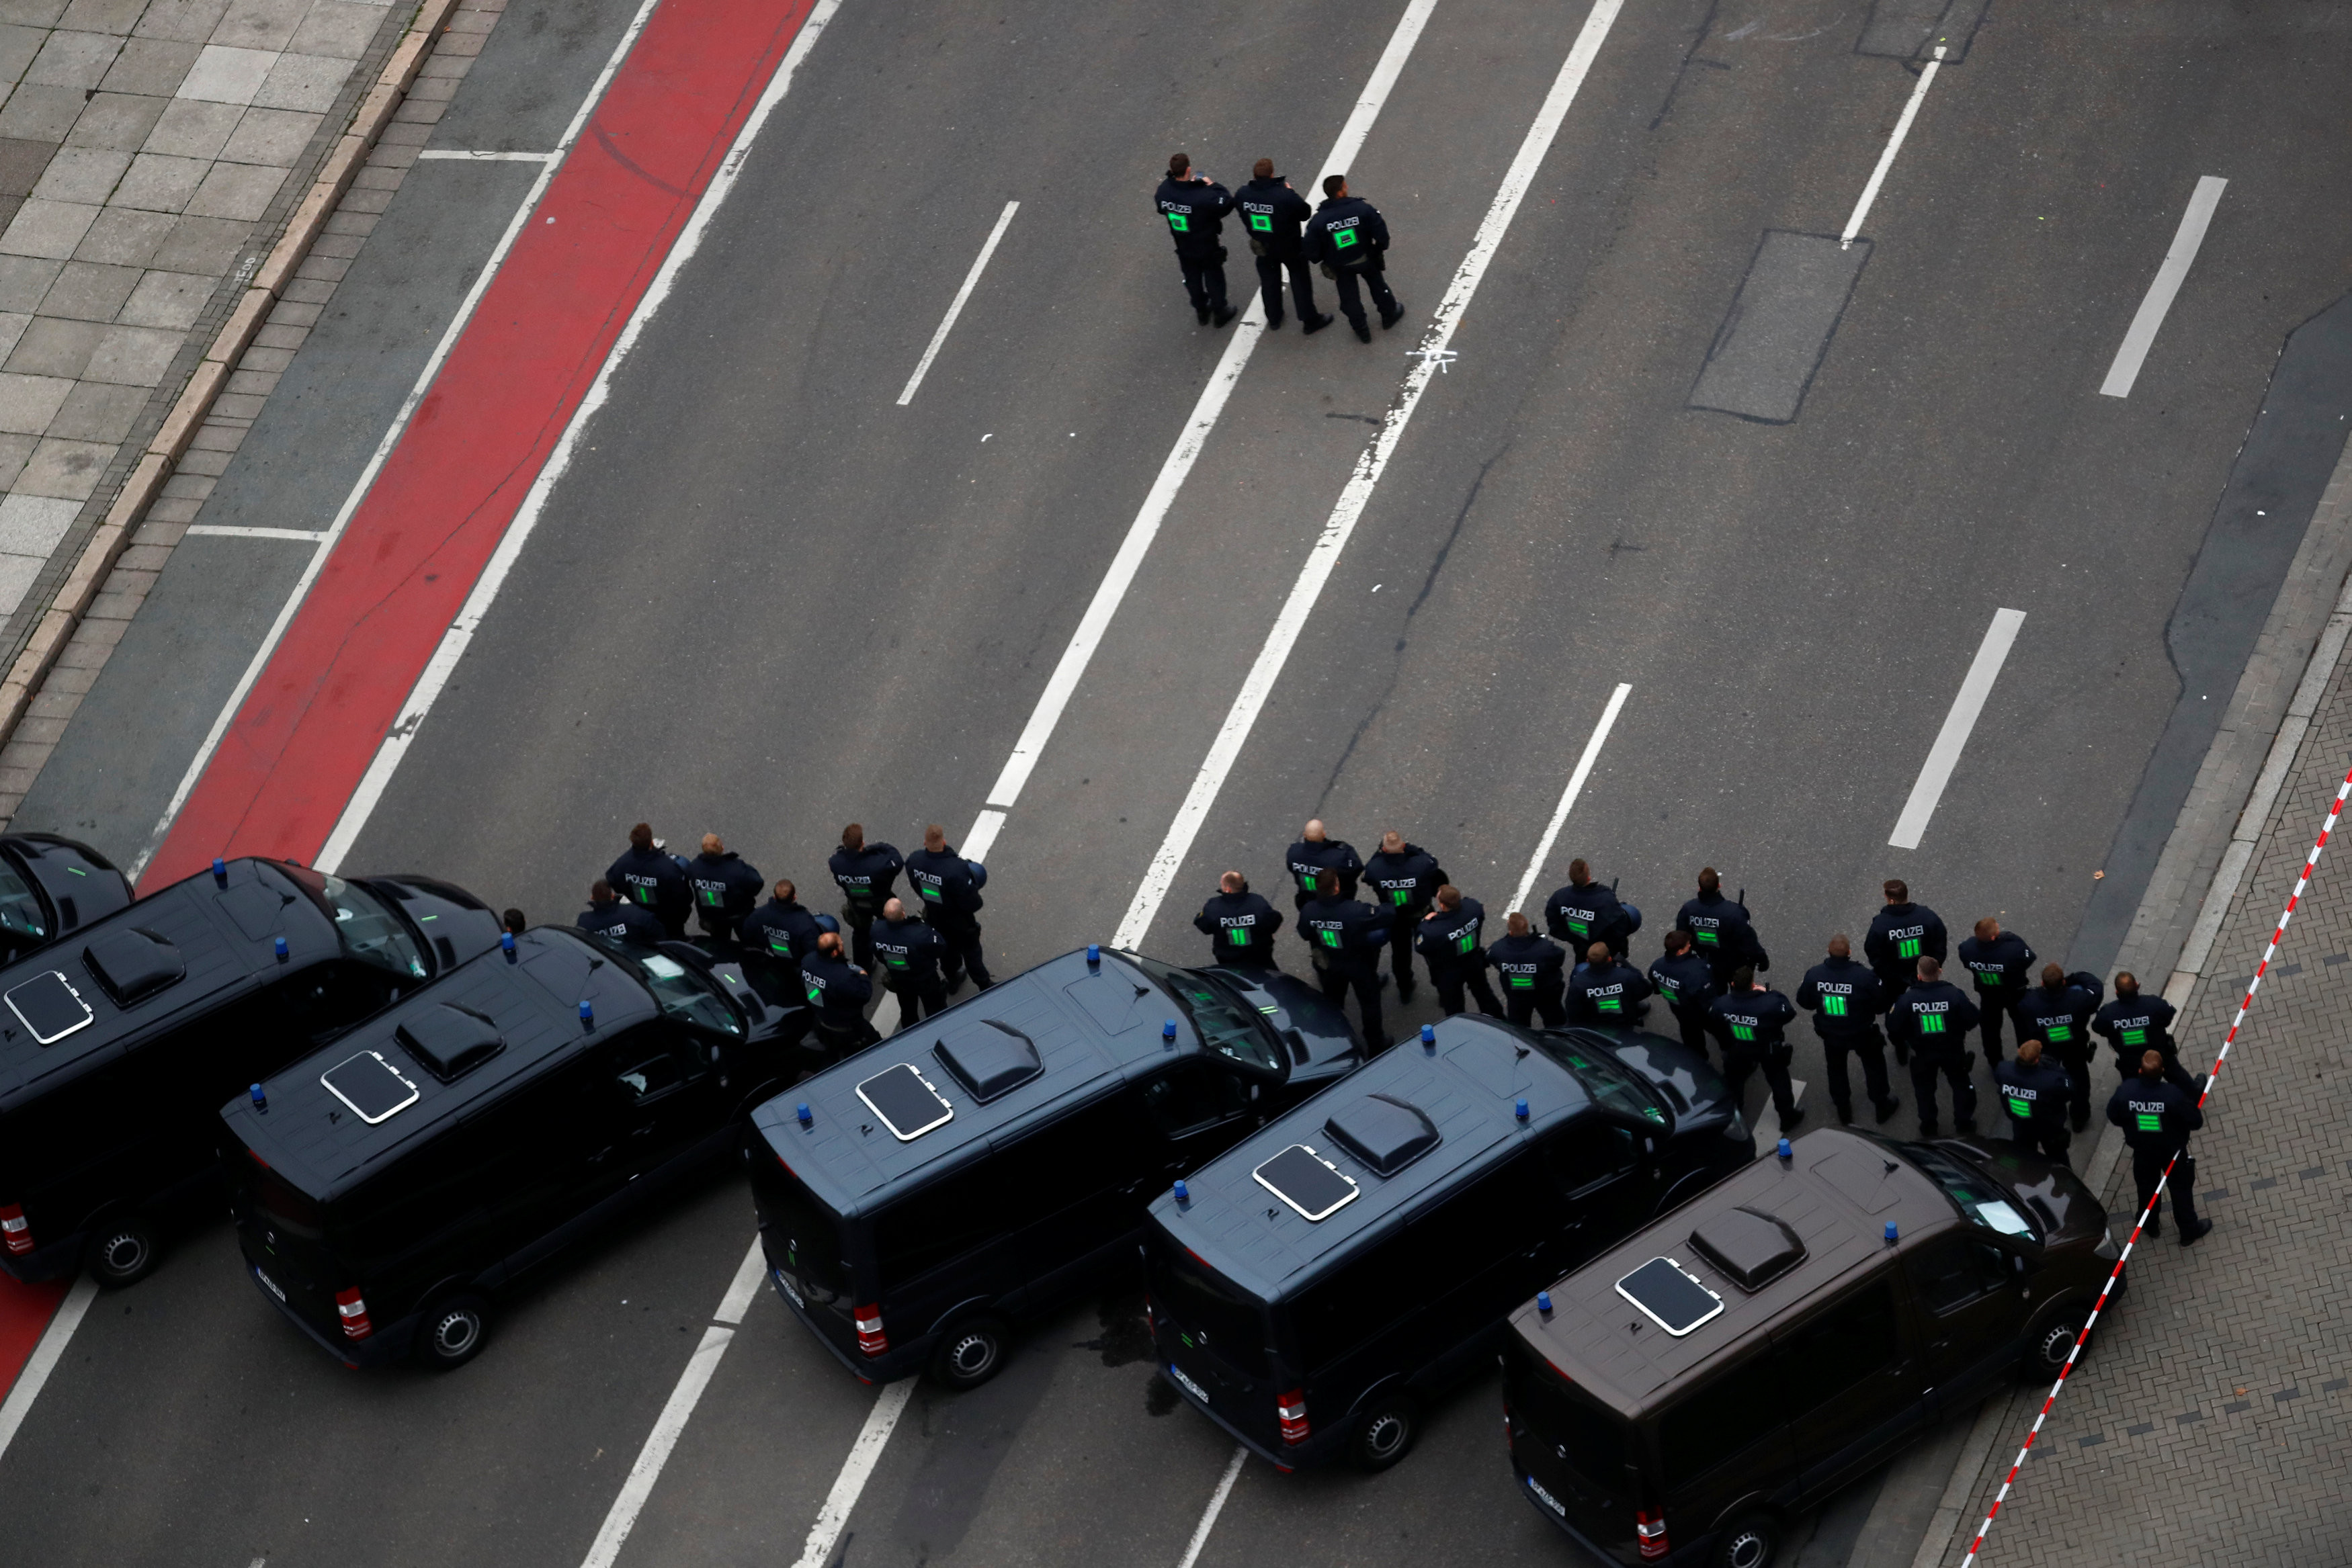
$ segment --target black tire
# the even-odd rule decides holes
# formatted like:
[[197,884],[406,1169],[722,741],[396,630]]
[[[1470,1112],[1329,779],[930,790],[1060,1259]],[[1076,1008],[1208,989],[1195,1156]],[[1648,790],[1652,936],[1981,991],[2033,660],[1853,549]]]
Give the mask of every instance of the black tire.
[[1783,1524],[1776,1516],[1762,1512],[1751,1512],[1736,1519],[1719,1540],[1713,1559],[1716,1568],[1768,1568],[1779,1559],[1783,1540]]
[[436,1371],[451,1371],[466,1364],[480,1354],[486,1343],[491,1322],[491,1308],[480,1294],[462,1292],[443,1299],[420,1315],[415,1354],[420,1364]]
[[2028,1383],[2048,1384],[2055,1379],[2063,1368],[2088,1314],[2083,1309],[2072,1309],[2031,1329],[2021,1357],[2020,1375]]
[[1418,1402],[1402,1393],[1379,1396],[1358,1419],[1348,1447],[1350,1461],[1366,1473],[1379,1473],[1395,1466],[1410,1452],[1420,1432],[1421,1410]]
[[110,1216],[91,1230],[84,1253],[84,1265],[95,1281],[103,1288],[119,1289],[136,1282],[153,1271],[161,1258],[160,1236],[152,1219],[135,1211],[125,1211]]
[[929,1375],[939,1386],[959,1393],[974,1389],[992,1378],[1001,1369],[1011,1349],[1011,1330],[1003,1319],[983,1314],[962,1322],[944,1333],[930,1360]]

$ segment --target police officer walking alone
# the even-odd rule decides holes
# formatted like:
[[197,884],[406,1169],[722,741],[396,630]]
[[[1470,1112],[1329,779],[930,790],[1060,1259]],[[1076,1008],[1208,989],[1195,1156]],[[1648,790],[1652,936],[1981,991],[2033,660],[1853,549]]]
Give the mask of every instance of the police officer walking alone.
[[2021,1147],[2042,1153],[2053,1160],[2065,1161],[2070,1142],[2065,1106],[2072,1089],[2065,1069],[2046,1057],[2042,1040],[2021,1038],[2015,1061],[1994,1064],[1993,1079],[2008,1119],[2012,1141]]
[[1808,969],[1796,992],[1796,1005],[1815,1015],[1812,1024],[1824,1050],[1831,1096],[1841,1125],[1853,1122],[1848,1054],[1860,1057],[1866,1092],[1879,1124],[1884,1124],[1900,1107],[1900,1101],[1891,1093],[1879,1019],[1882,1006],[1877,977],[1869,967],[1852,958],[1849,936],[1840,932],[1830,939],[1825,961]]
[[1400,1002],[1410,1001],[1414,988],[1412,956],[1420,923],[1433,902],[1436,890],[1448,882],[1446,872],[1428,852],[1404,840],[1402,834],[1391,830],[1383,834],[1381,849],[1365,863],[1363,876],[1380,910],[1389,917],[1391,964]]
[[1325,871],[1318,874],[1316,894],[1299,912],[1299,934],[1310,946],[1314,968],[1325,997],[1338,1006],[1351,989],[1357,999],[1368,1053],[1378,1053],[1391,1043],[1384,1028],[1377,968],[1379,948],[1388,941],[1386,916],[1368,905],[1343,896],[1338,872]]
[[632,903],[650,911],[662,924],[669,938],[683,939],[690,901],[686,878],[676,858],[656,845],[652,828],[642,821],[630,829],[629,848],[608,869],[604,876],[614,891]]
[[1923,956],[1915,961],[1916,981],[1888,1007],[1885,1030],[1900,1058],[1908,1053],[1911,1077],[1919,1107],[1921,1136],[1933,1139],[1937,1128],[1936,1081],[1939,1072],[1950,1087],[1956,1128],[1964,1135],[1975,1133],[1976,1092],[1971,1078],[1967,1036],[1979,1021],[1977,1008],[1958,988],[1941,979],[1941,966],[1935,957]]
[[1323,821],[1318,818],[1305,822],[1301,840],[1291,845],[1286,854],[1286,868],[1296,889],[1294,907],[1300,908],[1316,896],[1318,874],[1327,869],[1339,875],[1340,897],[1353,899],[1364,866],[1349,842],[1330,838]]
[[1719,991],[1709,961],[1696,950],[1690,931],[1678,927],[1665,934],[1663,956],[1652,965],[1647,974],[1657,994],[1664,998],[1677,1022],[1685,1046],[1705,1058],[1706,1052],[1708,1007]]
[[2069,1080],[2072,1131],[2084,1132],[2090,1120],[2090,1031],[2099,1006],[2095,996],[2053,964],[2044,965],[2040,985],[2030,988],[2014,1003],[2013,1014],[2021,1043],[2030,1039],[2043,1041],[2043,1057],[2063,1068]]
[[1254,257],[1265,308],[1266,330],[1279,329],[1285,322],[1282,285],[1286,269],[1303,332],[1308,336],[1329,325],[1335,318],[1316,311],[1310,267],[1303,252],[1302,225],[1312,217],[1312,209],[1286,179],[1276,175],[1272,160],[1261,158],[1254,164],[1254,178],[1236,193],[1234,199]]
[[1220,877],[1220,892],[1210,898],[1194,919],[1195,928],[1212,937],[1212,964],[1256,968],[1278,967],[1272,940],[1284,923],[1284,917],[1262,896],[1250,891],[1245,878],[1237,871],[1228,871]]
[[727,851],[719,834],[706,833],[701,839],[699,854],[683,868],[698,920],[705,933],[720,942],[733,941],[739,923],[754,910],[762,883],[761,875],[734,852]]
[[[1864,958],[1882,981],[1883,998],[1890,1002],[1910,988],[1920,957],[1932,957],[1940,966],[1948,956],[1948,936],[1944,925],[1932,910],[1911,903],[1906,883],[1892,878],[1882,883],[1885,904],[1874,918],[1864,939]],[[1910,1042],[1890,1029],[1898,1064],[1906,1061]]]
[[829,870],[845,898],[843,916],[853,937],[852,952],[858,964],[870,966],[873,961],[868,927],[891,894],[904,863],[898,851],[887,842],[866,843],[861,824],[852,823],[844,829],[839,850],[830,857]]
[[1709,1005],[1709,1024],[1724,1053],[1724,1074],[1733,1105],[1741,1105],[1748,1079],[1760,1065],[1784,1134],[1801,1121],[1803,1113],[1795,1105],[1789,1071],[1793,1051],[1785,1040],[1785,1029],[1798,1015],[1787,998],[1759,982],[1752,969],[1743,965],[1732,974],[1727,990]]
[[1566,943],[1571,950],[1581,954],[1595,941],[1606,943],[1613,956],[1623,958],[1635,926],[1633,916],[1612,890],[1592,879],[1587,862],[1580,858],[1570,862],[1568,884],[1554,892],[1544,904],[1549,935]]
[[1487,948],[1488,959],[1500,978],[1507,1016],[1513,1024],[1527,1026],[1538,1014],[1548,1027],[1559,1028],[1567,1022],[1562,994],[1566,953],[1559,945],[1534,932],[1526,914],[1513,911],[1507,918],[1507,936]]
[[1652,988],[1640,971],[1614,957],[1605,941],[1597,940],[1589,945],[1584,962],[1570,974],[1566,984],[1566,1006],[1570,1022],[1617,1027],[1630,1026],[1641,1018]]
[[2021,937],[2002,929],[1997,918],[1987,916],[1975,923],[1972,936],[1958,945],[1961,965],[1969,971],[1981,1014],[1983,1049],[1989,1068],[1999,1066],[2002,1057],[2002,1022],[2028,985],[2036,955]]
[[1227,287],[1223,267],[1226,252],[1220,239],[1221,220],[1233,211],[1233,197],[1226,188],[1192,171],[1189,155],[1180,152],[1169,158],[1168,173],[1155,195],[1156,208],[1170,228],[1188,294],[1201,325],[1226,326],[1239,313],[1227,304]]
[[815,1032],[829,1055],[837,1060],[880,1039],[864,1015],[864,1007],[873,995],[872,982],[865,970],[847,962],[839,935],[831,931],[821,934],[815,949],[801,964],[805,999],[814,1013]]
[[923,922],[911,916],[899,898],[886,900],[880,917],[872,927],[873,941],[886,988],[898,999],[899,1031],[910,1027],[925,1017],[938,1015],[947,1006],[947,991],[938,966],[949,950],[941,936]]
[[2187,1153],[2189,1134],[2201,1127],[2203,1119],[2197,1095],[2168,1076],[2164,1055],[2152,1048],[2143,1053],[2137,1076],[2124,1080],[2114,1092],[2106,1108],[2107,1120],[2122,1128],[2131,1151],[2139,1206],[2149,1214],[2147,1234],[2152,1238],[2161,1235],[2161,1215],[2149,1207],[2168,1164],[2172,1165],[2170,1177],[2163,1183],[2170,1192],[2183,1247],[2191,1244],[2211,1230],[2211,1222],[2196,1215],[2193,1196],[2197,1177],[2195,1158]]
[[1304,248],[1308,260],[1321,263],[1335,281],[1340,309],[1361,341],[1370,343],[1371,337],[1359,287],[1368,289],[1380,311],[1382,329],[1391,328],[1404,313],[1384,278],[1384,256],[1390,246],[1389,231],[1382,217],[1370,203],[1350,194],[1345,175],[1332,174],[1322,183],[1325,196],[1307,227]]
[[920,901],[925,919],[945,940],[949,952],[944,963],[946,989],[950,995],[961,987],[966,970],[981,990],[992,985],[982,954],[977,914],[983,905],[980,889],[982,873],[974,864],[961,858],[946,841],[943,829],[935,822],[925,829],[924,848],[906,858],[906,872]]
[[1444,1012],[1451,1018],[1465,1011],[1465,988],[1476,998],[1482,1013],[1494,1018],[1504,1014],[1484,974],[1491,959],[1481,943],[1484,915],[1482,904],[1449,884],[1438,888],[1432,909],[1424,915],[1416,946],[1430,968],[1431,980]]

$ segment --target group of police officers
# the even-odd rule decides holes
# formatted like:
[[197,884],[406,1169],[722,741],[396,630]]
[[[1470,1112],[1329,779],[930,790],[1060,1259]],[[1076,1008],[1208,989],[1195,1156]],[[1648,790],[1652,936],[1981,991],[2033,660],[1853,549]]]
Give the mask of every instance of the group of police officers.
[[1155,208],[1171,232],[1187,293],[1200,324],[1224,327],[1240,313],[1228,303],[1223,221],[1236,216],[1255,260],[1270,331],[1283,327],[1286,275],[1303,333],[1310,335],[1331,324],[1333,317],[1316,308],[1311,270],[1318,266],[1334,285],[1340,310],[1361,342],[1372,341],[1362,295],[1369,293],[1385,331],[1404,315],[1384,277],[1390,234],[1381,214],[1368,202],[1350,193],[1345,174],[1330,174],[1322,183],[1324,200],[1312,209],[1268,158],[1256,160],[1253,179],[1235,193],[1192,169],[1189,154],[1180,152],[1169,159],[1168,173],[1155,193]]

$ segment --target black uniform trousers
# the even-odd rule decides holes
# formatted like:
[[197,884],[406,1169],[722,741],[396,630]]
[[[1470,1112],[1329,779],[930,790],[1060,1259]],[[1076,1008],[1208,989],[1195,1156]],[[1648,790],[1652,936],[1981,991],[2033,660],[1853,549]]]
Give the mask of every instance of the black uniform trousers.
[[1465,1010],[1465,988],[1475,998],[1483,1014],[1491,1017],[1504,1017],[1504,1009],[1496,997],[1486,977],[1483,967],[1454,965],[1444,967],[1432,967],[1431,980],[1445,1017],[1457,1016]]
[[992,984],[982,956],[980,926],[976,921],[959,921],[951,924],[935,915],[927,920],[944,940],[949,950],[942,963],[944,988],[950,992],[961,985],[967,970],[977,988],[985,988]]
[[881,1037],[862,1013],[841,1018],[821,1013],[817,1017],[814,1032],[828,1062],[835,1062],[878,1041]]
[[1851,1116],[1853,1105],[1848,1058],[1850,1052],[1860,1060],[1867,1096],[1874,1109],[1885,1107],[1892,1100],[1885,1054],[1885,1040],[1875,1025],[1862,1033],[1821,1034],[1832,1101],[1842,1116]]
[[[2196,1176],[2196,1160],[2184,1150],[2164,1187],[2171,1198],[2175,1219],[2182,1228],[2184,1236],[2200,1228],[2193,1197]],[[2147,1211],[2171,1152],[2160,1147],[2133,1147],[2131,1152],[2139,1207]],[[2151,1212],[2146,1234],[2153,1238],[2161,1234],[2160,1212]]]
[[899,1019],[897,1033],[915,1026],[922,1018],[938,1015],[949,1005],[944,982],[936,977],[919,981],[892,975],[886,981],[887,990],[898,999]]
[[1737,1045],[1725,1049],[1723,1071],[1729,1096],[1735,1107],[1744,1103],[1744,1092],[1748,1079],[1760,1066],[1774,1105],[1784,1124],[1793,1120],[1796,1110],[1789,1068],[1792,1056],[1792,1050],[1785,1042],[1759,1051],[1751,1047]]
[[1316,977],[1326,998],[1340,1008],[1351,989],[1357,1000],[1367,1052],[1378,1053],[1391,1043],[1384,1027],[1375,953],[1365,961],[1345,967],[1316,967]]
[[2003,1019],[2007,1012],[2006,993],[1999,989],[1990,990],[1979,988],[1974,994],[1981,1013],[1980,1023],[1984,1055],[1989,1068],[1997,1067],[2003,1059]]
[[1221,311],[1227,308],[1227,287],[1223,265],[1224,256],[1222,246],[1216,254],[1197,256],[1180,253],[1178,256],[1189,298],[1196,310],[1213,308]]
[[853,963],[871,972],[875,967],[870,928],[877,912],[872,908],[863,908],[856,902],[845,904],[841,919],[850,934]]
[[2078,1131],[2087,1125],[2092,1111],[2090,1082],[2091,1050],[2087,1040],[2064,1044],[2044,1044],[2045,1058],[2054,1058],[2063,1068],[2070,1079],[2070,1112],[2074,1129]]
[[1268,322],[1277,322],[1283,318],[1282,285],[1284,270],[1287,268],[1292,298],[1301,322],[1311,322],[1318,315],[1313,296],[1311,266],[1301,256],[1283,258],[1259,255],[1254,257]]
[[1367,290],[1384,319],[1394,318],[1399,308],[1381,271],[1377,269],[1352,271],[1334,267],[1334,278],[1340,310],[1353,325],[1360,327],[1366,323],[1366,314],[1359,291],[1360,283]]
[[1915,1092],[1923,1135],[1931,1136],[1937,1123],[1937,1078],[1940,1074],[1951,1090],[1955,1122],[1963,1132],[1973,1126],[1978,1096],[1970,1076],[1971,1060],[1964,1043],[1937,1051],[1915,1051],[1908,1065]]
[[2011,1142],[2019,1148],[2042,1154],[2054,1161],[2065,1162],[2072,1136],[2063,1120],[2019,1120],[2012,1117],[2010,1122]]
[[1414,939],[1421,917],[1411,910],[1401,910],[1391,916],[1390,941],[1392,971],[1398,988],[1400,1001],[1409,1000],[1414,985],[1412,961]]
[[1533,1017],[1539,1015],[1547,1026],[1554,1028],[1565,1027],[1566,1019],[1562,982],[1536,980],[1524,988],[1507,985],[1507,1015],[1510,1022],[1523,1027],[1528,1025]]
[[1706,1014],[1703,1008],[1670,1006],[1669,1009],[1678,1025],[1683,1044],[1704,1059],[1707,1058],[1709,1036],[1705,1025]]

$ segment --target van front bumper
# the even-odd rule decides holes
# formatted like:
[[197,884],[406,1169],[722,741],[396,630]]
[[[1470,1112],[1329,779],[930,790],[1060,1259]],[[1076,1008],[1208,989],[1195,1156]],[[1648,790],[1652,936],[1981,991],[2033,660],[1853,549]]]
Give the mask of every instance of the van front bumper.
[[784,1284],[780,1270],[770,1267],[767,1280],[777,1296],[816,1341],[861,1382],[877,1385],[896,1381],[921,1371],[932,1349],[932,1336],[921,1336],[903,1345],[896,1344],[881,1356],[868,1357],[854,1354],[830,1335]]
[[339,1333],[331,1337],[295,1311],[263,1281],[259,1269],[247,1262],[248,1276],[259,1294],[322,1350],[349,1369],[356,1370],[393,1364],[405,1359],[415,1331],[417,1317],[414,1314],[400,1320],[362,1340],[349,1340]]

